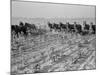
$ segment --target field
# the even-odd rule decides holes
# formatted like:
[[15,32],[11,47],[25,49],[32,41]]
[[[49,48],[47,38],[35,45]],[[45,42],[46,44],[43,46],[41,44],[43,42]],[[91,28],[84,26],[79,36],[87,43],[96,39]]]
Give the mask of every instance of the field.
[[28,35],[26,38],[23,36],[21,34],[19,38],[13,38],[13,36],[12,35],[11,44],[11,71],[12,75],[19,74],[24,74],[41,73],[56,72],[71,71],[88,70],[92,70],[96,68],[96,36],[94,35],[88,35],[84,36],[68,33],[58,32],[60,33],[54,32],[48,32],[42,35],[35,36],[31,35]]

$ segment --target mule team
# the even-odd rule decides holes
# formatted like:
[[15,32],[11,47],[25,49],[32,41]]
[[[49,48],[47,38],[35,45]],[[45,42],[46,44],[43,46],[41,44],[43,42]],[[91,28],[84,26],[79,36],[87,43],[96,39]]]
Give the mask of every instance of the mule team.
[[48,25],[50,29],[50,31],[54,30],[59,32],[64,31],[65,32],[76,33],[82,35],[95,34],[96,34],[96,25],[94,25],[91,21],[90,25],[86,23],[86,20],[85,22],[84,20],[83,25],[77,24],[75,21],[74,24],[70,24],[68,21],[66,24],[63,24],[61,21],[59,24],[53,23],[48,22]]
[[[19,37],[19,34],[23,34],[24,36],[27,36],[29,32],[33,30],[35,31],[37,29],[36,26],[34,24],[25,23],[25,24],[23,22],[20,22],[19,25],[11,25],[11,32],[12,32],[12,34],[15,34],[16,36]],[[31,30],[29,31],[29,30]]]

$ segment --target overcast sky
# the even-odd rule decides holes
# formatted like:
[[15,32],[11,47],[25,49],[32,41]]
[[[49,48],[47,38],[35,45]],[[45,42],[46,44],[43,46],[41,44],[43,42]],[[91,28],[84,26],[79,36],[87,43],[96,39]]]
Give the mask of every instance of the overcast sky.
[[86,18],[88,17],[91,18],[91,17],[94,18],[95,16],[95,6],[90,6],[76,5],[61,4],[56,4],[44,3],[30,2],[13,1],[12,2],[12,17],[21,17],[34,18],[41,17],[45,18],[50,17],[48,18],[59,17],[63,17],[74,18],[72,17],[76,18],[79,17],[84,18],[82,17]]

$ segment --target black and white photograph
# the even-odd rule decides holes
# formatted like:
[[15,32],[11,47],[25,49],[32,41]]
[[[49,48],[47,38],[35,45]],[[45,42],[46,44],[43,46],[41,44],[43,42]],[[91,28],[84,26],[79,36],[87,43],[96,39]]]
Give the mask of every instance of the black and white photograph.
[[95,70],[96,68],[96,6],[94,5],[86,5],[76,4],[58,3],[48,2],[28,1],[23,1],[11,0],[11,26],[10,24],[11,30],[11,45],[10,54],[11,58],[10,62],[11,70],[11,75],[30,74],[41,73],[60,72],[76,71],[91,70]]

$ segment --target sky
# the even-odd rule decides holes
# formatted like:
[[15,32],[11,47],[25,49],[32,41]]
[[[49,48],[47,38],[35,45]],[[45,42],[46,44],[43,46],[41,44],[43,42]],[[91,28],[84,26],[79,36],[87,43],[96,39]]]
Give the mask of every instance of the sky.
[[12,14],[11,13],[12,17],[19,17],[34,18],[41,18],[39,17],[44,18],[48,18],[61,17],[76,18],[95,18],[95,6],[76,5],[65,4],[61,4],[47,3],[33,2],[18,1],[12,1],[12,12],[11,10]]

